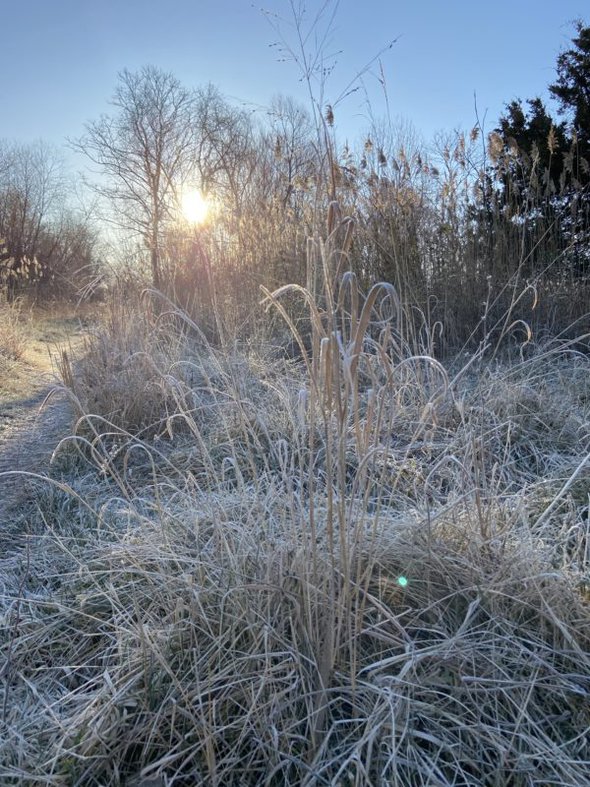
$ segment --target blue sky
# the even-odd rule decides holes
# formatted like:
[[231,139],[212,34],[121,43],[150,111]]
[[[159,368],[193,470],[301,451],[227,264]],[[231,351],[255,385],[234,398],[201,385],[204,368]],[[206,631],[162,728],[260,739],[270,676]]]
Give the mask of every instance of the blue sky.
[[[28,142],[41,138],[58,145],[82,133],[85,122],[106,111],[120,69],[152,64],[174,73],[187,87],[213,83],[228,97],[261,112],[276,93],[306,98],[298,69],[292,62],[281,62],[277,49],[270,46],[278,37],[257,3],[239,0],[1,0],[2,60],[0,75],[0,137]],[[547,84],[553,80],[556,55],[571,39],[574,18],[590,23],[587,1],[533,2],[497,0],[493,3],[449,1],[340,0],[326,52],[339,51],[336,68],[326,87],[330,101],[389,41],[398,40],[381,58],[391,114],[409,120],[428,141],[437,130],[468,129],[474,124],[474,92],[481,116],[487,111],[487,128],[492,129],[505,102],[545,94]],[[367,97],[376,117],[386,114],[377,65],[363,77],[364,88],[348,98],[336,112],[340,135],[355,140],[367,125]],[[263,7],[287,21],[281,26],[288,41],[296,43],[287,0],[268,0]],[[310,0],[306,4],[310,17],[322,6],[325,0]]]

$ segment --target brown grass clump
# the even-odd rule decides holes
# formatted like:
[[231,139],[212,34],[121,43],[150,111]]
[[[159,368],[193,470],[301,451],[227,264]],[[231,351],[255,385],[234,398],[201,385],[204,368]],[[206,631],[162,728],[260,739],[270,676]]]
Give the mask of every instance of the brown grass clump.
[[[284,499],[258,500],[258,512],[240,514],[230,499],[208,504],[199,497],[176,502],[176,511],[155,521],[136,518],[132,532],[65,557],[59,592],[51,562],[37,560],[13,625],[7,686],[11,691],[2,756],[5,783],[42,773],[49,784],[106,784],[158,775],[168,784],[333,784],[346,779],[356,784],[584,784],[587,754],[589,613],[561,575],[546,572],[530,552],[483,550],[477,560],[462,554],[440,533],[388,523],[391,529],[380,541],[379,558],[368,543],[357,561],[357,575],[347,583],[324,550],[317,550],[315,568],[305,555],[305,545],[284,536]],[[409,578],[406,588],[398,585],[401,574]]]
[[79,413],[94,423],[92,429],[101,432],[111,429],[151,434],[163,428],[171,406],[173,407],[179,381],[169,376],[169,370],[179,358],[182,352],[183,338],[168,330],[164,318],[154,315],[148,299],[138,301],[119,298],[112,301],[104,323],[88,336],[78,370],[74,371],[66,354],[62,355],[62,376],[75,397]]

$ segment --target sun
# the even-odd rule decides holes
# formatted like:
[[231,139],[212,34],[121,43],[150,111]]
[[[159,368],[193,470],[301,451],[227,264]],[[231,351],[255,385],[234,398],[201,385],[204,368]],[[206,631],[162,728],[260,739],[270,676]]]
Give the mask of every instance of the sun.
[[199,189],[192,189],[187,191],[182,195],[181,202],[181,207],[184,218],[191,224],[202,224],[207,220],[210,210],[210,204]]

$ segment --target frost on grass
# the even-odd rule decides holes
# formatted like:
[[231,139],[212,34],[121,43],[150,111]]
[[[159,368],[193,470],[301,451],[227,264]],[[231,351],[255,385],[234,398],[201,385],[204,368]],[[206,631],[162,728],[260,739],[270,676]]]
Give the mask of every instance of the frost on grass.
[[[164,784],[396,784],[401,785],[586,784],[590,751],[590,654],[588,496],[590,492],[588,358],[556,347],[494,367],[477,358],[457,373],[434,359],[428,347],[409,346],[397,329],[395,293],[385,289],[364,299],[335,299],[339,333],[329,312],[301,290],[310,307],[311,336],[298,363],[266,353],[214,349],[185,329],[179,316],[164,331],[161,314],[149,325],[152,341],[140,319],[95,335],[73,389],[80,412],[76,433],[57,451],[53,483],[40,491],[2,562],[3,733],[0,737],[0,778],[5,784],[133,784],[157,776]],[[280,311],[283,292],[267,294],[271,305]],[[116,384],[123,375],[131,397],[122,396]]]

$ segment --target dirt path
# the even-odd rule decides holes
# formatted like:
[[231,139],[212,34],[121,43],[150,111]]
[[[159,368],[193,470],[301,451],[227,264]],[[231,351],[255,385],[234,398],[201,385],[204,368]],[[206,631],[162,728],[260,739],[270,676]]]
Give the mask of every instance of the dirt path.
[[[36,384],[29,398],[12,407],[8,416],[10,423],[9,427],[4,426],[0,434],[0,526],[18,513],[19,504],[26,500],[32,490],[32,482],[23,476],[15,475],[11,471],[22,471],[43,473],[47,470],[52,453],[57,444],[70,431],[72,424],[72,409],[64,393],[52,393],[56,383]],[[0,410],[0,420],[6,420],[8,415]]]
[[0,527],[18,515],[20,507],[33,492],[33,482],[25,476],[13,472],[23,471],[44,474],[47,470],[51,456],[59,441],[71,431],[73,420],[73,410],[65,393],[57,388],[56,362],[61,348],[67,347],[70,355],[81,351],[85,332],[78,319],[59,316],[38,320],[30,329],[30,336],[24,357],[18,362],[5,362],[0,365]]

